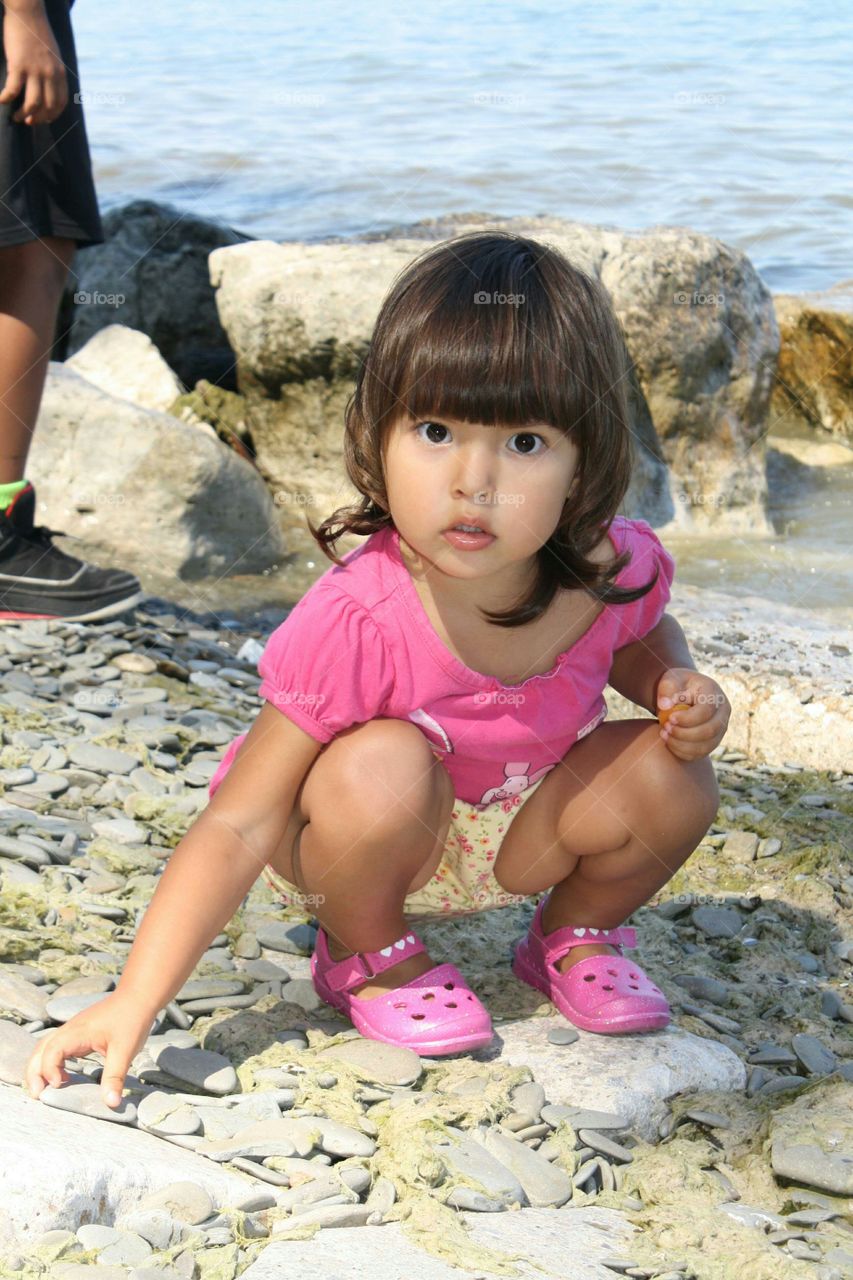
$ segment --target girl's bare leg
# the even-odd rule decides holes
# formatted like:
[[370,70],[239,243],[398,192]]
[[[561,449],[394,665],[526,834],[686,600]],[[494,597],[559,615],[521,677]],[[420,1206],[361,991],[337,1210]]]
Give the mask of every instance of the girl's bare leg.
[[[513,821],[495,861],[495,876],[510,893],[534,894],[553,887],[542,918],[546,933],[565,926],[617,927],[667,883],[695,849],[716,815],[720,794],[709,757],[687,762],[676,759],[661,740],[656,720],[607,721],[575,745],[549,775]],[[574,948],[556,964],[561,972],[589,955],[619,953],[605,943]]]
[[[354,952],[375,951],[399,939],[408,929],[403,913],[405,895],[427,883],[441,858],[454,802],[452,783],[418,727],[406,721],[375,720],[342,732],[318,757],[302,785],[295,814],[272,866],[316,903],[315,912],[328,936],[331,956],[341,960]],[[355,990],[366,998],[395,988],[432,968],[434,962],[424,953],[397,964]]]

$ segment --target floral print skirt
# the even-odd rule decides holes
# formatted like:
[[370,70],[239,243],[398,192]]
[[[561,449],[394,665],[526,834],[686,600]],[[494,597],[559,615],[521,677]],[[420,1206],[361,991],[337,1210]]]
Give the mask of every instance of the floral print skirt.
[[[523,902],[527,895],[510,894],[494,877],[493,866],[502,841],[513,819],[544,780],[545,775],[520,794],[479,806],[456,799],[442,857],[431,879],[424,886],[405,897],[403,915],[410,922],[466,915]],[[307,908],[314,902],[267,864],[261,873],[269,886],[281,897],[283,904]],[[528,896],[539,898],[541,891]]]

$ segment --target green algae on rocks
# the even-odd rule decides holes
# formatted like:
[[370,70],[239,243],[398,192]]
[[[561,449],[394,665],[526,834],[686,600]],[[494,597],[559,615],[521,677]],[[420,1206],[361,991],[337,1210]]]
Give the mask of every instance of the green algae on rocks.
[[167,411],[174,417],[184,420],[194,418],[211,426],[223,441],[230,444],[235,436],[244,443],[251,443],[250,427],[251,407],[244,396],[201,379],[196,384],[194,389],[177,397]]
[[165,794],[157,796],[141,791],[128,796],[123,806],[126,815],[145,824],[158,838],[163,845],[174,849],[187,832],[195,819],[197,812],[194,806],[191,812],[184,811],[179,803],[184,797]]
[[[510,1094],[516,1086],[533,1078],[528,1068],[498,1063],[484,1064],[465,1058],[425,1064],[424,1089],[370,1106],[370,1120],[377,1126],[376,1151],[367,1162],[374,1183],[381,1175],[394,1183],[397,1199],[382,1221],[399,1221],[410,1240],[430,1255],[468,1271],[487,1270],[496,1275],[517,1276],[523,1274],[512,1263],[526,1259],[524,1254],[508,1253],[476,1245],[460,1213],[443,1202],[455,1187],[464,1186],[488,1194],[488,1189],[473,1178],[449,1169],[434,1146],[444,1140],[456,1141],[453,1128],[471,1129],[479,1123],[492,1124],[515,1109]],[[330,1097],[341,1088],[350,1098],[362,1073],[336,1058],[333,1071],[340,1077],[336,1088],[316,1091],[310,1101],[298,1105],[315,1105],[328,1113]],[[313,1049],[328,1049],[331,1044],[350,1037],[344,1035],[330,1039],[320,1032],[314,1043],[297,1057],[304,1066]],[[453,1093],[453,1088],[476,1077],[486,1081],[483,1090],[475,1093]],[[276,1232],[277,1238],[300,1238],[311,1230],[297,1222],[293,1231]],[[325,1053],[321,1063],[329,1065]]]
[[[14,885],[4,881],[3,892],[0,896],[0,962],[22,963],[36,961],[50,981],[63,981],[78,975],[81,961],[86,952],[92,950],[108,950],[113,940],[113,929],[110,922],[94,915],[81,919],[81,914],[77,912],[75,921],[62,920],[54,926],[42,925],[41,919],[51,906],[51,889],[38,881],[27,885]],[[70,923],[80,924],[79,928],[68,927]],[[45,959],[44,951],[54,953]]]
[[[497,1275],[518,1276],[522,1274],[511,1264],[523,1257],[476,1246],[458,1212],[443,1202],[455,1186],[466,1186],[488,1192],[477,1180],[448,1169],[435,1148],[436,1141],[456,1139],[451,1129],[494,1123],[513,1111],[512,1089],[534,1077],[528,1068],[499,1063],[483,1064],[467,1057],[438,1063],[424,1062],[424,1073],[412,1093],[371,1105],[368,1118],[376,1128],[376,1153],[366,1161],[373,1182],[382,1175],[393,1181],[398,1200],[383,1220],[400,1222],[411,1241],[437,1258],[474,1270],[487,1268]],[[359,1128],[365,1114],[357,1099],[359,1087],[372,1081],[369,1073],[342,1059],[329,1057],[328,1050],[352,1037],[350,1028],[331,1036],[316,1027],[306,1029],[307,1048],[296,1042],[269,1042],[276,1029],[281,1031],[283,1021],[305,1019],[304,1011],[270,996],[262,998],[247,1017],[244,1010],[236,1020],[232,1011],[220,1010],[194,1024],[203,1047],[230,1055],[244,1094],[266,1086],[257,1083],[256,1072],[269,1066],[292,1067],[300,1072],[294,1105]],[[276,1238],[310,1239],[319,1228],[270,1210],[265,1213],[265,1221],[289,1224],[276,1230]],[[454,1087],[474,1078],[484,1079],[484,1088],[476,1093],[453,1093]],[[332,1067],[338,1082],[333,1088],[320,1088],[314,1076]],[[277,1162],[272,1157],[264,1162],[275,1170]]]
[[[680,1097],[672,1109],[676,1116],[697,1107],[720,1113],[730,1121],[730,1127],[713,1129],[713,1138],[696,1122],[686,1121],[657,1146],[640,1141],[632,1150],[633,1162],[624,1167],[621,1192],[600,1192],[594,1200],[597,1206],[624,1210],[629,1222],[641,1229],[630,1243],[630,1254],[641,1265],[659,1265],[661,1250],[686,1262],[699,1280],[813,1280],[815,1262],[796,1259],[769,1240],[762,1230],[736,1221],[718,1207],[731,1199],[710,1170],[718,1167],[740,1195],[738,1203],[782,1215],[788,1202],[788,1190],[775,1179],[769,1157],[771,1133],[789,1111],[794,1117],[784,1132],[815,1142],[815,1130],[804,1117],[817,1109],[848,1116],[837,1128],[845,1130],[848,1151],[853,1143],[853,1120],[843,1104],[850,1087],[834,1078],[799,1086],[796,1101],[790,1103],[790,1094],[746,1098],[743,1094],[712,1090]],[[849,1246],[849,1234],[833,1233],[831,1223],[821,1224],[828,1245]],[[644,1202],[641,1210],[625,1210],[623,1196],[637,1196]],[[853,1223],[852,1202],[839,1201],[839,1210]]]

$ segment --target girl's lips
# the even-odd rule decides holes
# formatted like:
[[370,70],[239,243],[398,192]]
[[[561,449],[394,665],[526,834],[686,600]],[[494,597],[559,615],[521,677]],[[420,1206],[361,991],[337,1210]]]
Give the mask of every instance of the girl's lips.
[[482,549],[490,545],[495,539],[495,535],[481,531],[476,533],[451,528],[444,531],[443,535],[451,545],[460,550],[475,550]]

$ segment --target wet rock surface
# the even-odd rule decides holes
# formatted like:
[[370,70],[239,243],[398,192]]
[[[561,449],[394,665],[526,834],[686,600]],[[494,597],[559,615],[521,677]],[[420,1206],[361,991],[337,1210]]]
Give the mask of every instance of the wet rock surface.
[[688,862],[630,922],[638,929],[637,961],[668,996],[674,1016],[667,1030],[644,1036],[598,1036],[570,1027],[549,1003],[510,974],[511,950],[532,919],[535,901],[474,917],[418,926],[434,959],[457,963],[494,1017],[495,1042],[473,1055],[434,1060],[363,1039],[335,1012],[304,999],[316,920],[285,912],[259,880],[170,1005],[160,1011],[130,1069],[120,1109],[99,1103],[100,1055],[68,1060],[66,1082],[33,1100],[20,1088],[21,1073],[39,1038],[114,987],[167,857],[207,802],[207,783],[226,746],[255,715],[260,633],[190,614],[176,615],[156,600],[129,621],[82,625],[33,623],[0,631],[0,1095],[0,1275],[98,1277],[227,1277],[350,1265],[382,1277],[470,1274],[534,1275],[531,1258],[561,1277],[571,1257],[572,1275],[835,1280],[853,1269],[853,995],[853,874],[850,846],[853,776],[798,768],[796,740],[784,765],[757,763],[735,749],[715,757],[723,800],[716,821]]

